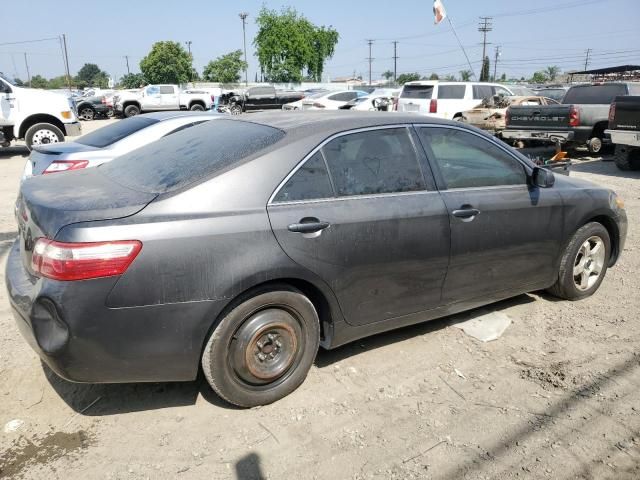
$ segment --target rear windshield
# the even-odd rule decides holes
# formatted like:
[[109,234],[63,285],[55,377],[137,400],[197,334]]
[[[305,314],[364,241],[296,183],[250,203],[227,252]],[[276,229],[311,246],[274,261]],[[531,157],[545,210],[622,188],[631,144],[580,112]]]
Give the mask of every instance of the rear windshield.
[[566,94],[562,102],[564,104],[611,104],[617,95],[627,95],[626,86],[623,84],[609,84],[607,85],[597,85],[582,87],[572,87]]
[[103,148],[111,145],[130,135],[158,122],[158,120],[145,117],[131,117],[104,127],[80,137],[75,142],[89,146]]
[[120,184],[139,191],[162,194],[173,191],[208,177],[274,144],[284,137],[285,133],[278,129],[264,125],[240,121],[221,119],[214,122],[209,122],[181,131],[120,157],[99,167],[101,172]]
[[399,98],[422,99],[431,99],[433,90],[433,85],[405,85]]

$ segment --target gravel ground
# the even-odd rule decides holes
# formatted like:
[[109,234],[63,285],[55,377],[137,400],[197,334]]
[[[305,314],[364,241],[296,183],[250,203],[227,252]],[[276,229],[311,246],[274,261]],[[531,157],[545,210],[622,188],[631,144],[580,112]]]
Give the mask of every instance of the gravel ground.
[[[85,385],[67,383],[48,371],[20,336],[11,315],[4,288],[0,289],[0,430],[0,477],[32,479],[172,479],[176,478],[301,479],[506,479],[515,478],[640,479],[640,341],[639,312],[640,235],[636,227],[640,219],[640,174],[619,172],[613,163],[585,157],[576,160],[572,175],[614,188],[626,202],[630,224],[627,246],[617,267],[611,269],[597,295],[579,302],[558,301],[544,294],[523,295],[488,308],[508,315],[513,323],[499,340],[481,344],[450,324],[485,312],[473,312],[373,337],[330,352],[321,351],[307,381],[293,394],[274,405],[248,410],[233,409],[215,397],[202,379],[185,384]],[[3,264],[16,230],[12,209],[27,152],[23,146],[0,150],[0,249]],[[106,122],[97,121],[85,124],[85,132]]]

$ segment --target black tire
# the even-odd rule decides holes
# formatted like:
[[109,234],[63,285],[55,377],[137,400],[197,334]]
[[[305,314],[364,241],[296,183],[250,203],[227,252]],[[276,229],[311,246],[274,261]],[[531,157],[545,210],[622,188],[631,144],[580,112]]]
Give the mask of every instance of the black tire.
[[191,111],[204,111],[205,109],[203,105],[195,103],[197,104],[193,104],[190,108]]
[[602,149],[603,143],[602,139],[598,137],[592,137],[587,143],[588,151],[593,154],[596,154],[600,153]]
[[64,142],[65,140],[63,132],[55,125],[48,123],[38,123],[30,127],[25,134],[25,142],[28,149],[32,150],[33,146]]
[[127,118],[140,114],[140,110],[138,106],[136,105],[129,105],[124,108],[124,117]]
[[82,120],[89,121],[94,120],[96,114],[95,110],[92,107],[88,106],[82,106],[78,113],[80,119]]
[[231,115],[238,115],[242,114],[242,108],[240,105],[236,104],[235,104],[230,107],[230,111]]
[[[566,248],[561,260],[557,279],[554,285],[548,289],[548,292],[557,297],[569,300],[579,300],[590,296],[597,291],[605,276],[611,253],[611,243],[608,231],[603,225],[597,222],[590,222],[576,231]],[[579,264],[584,256],[580,256],[584,245],[593,238],[597,238],[601,239],[604,250],[604,257],[597,277],[593,279],[593,283],[582,290],[575,283],[584,277],[582,275],[574,276],[575,271],[574,268],[579,268]],[[590,282],[593,276],[587,275]]]
[[635,171],[640,170],[640,149],[631,147],[624,145],[616,145],[613,159],[616,165],[620,170],[627,171]]
[[311,301],[296,289],[282,285],[269,290],[259,290],[226,313],[214,330],[205,347],[202,358],[202,367],[209,384],[217,394],[231,404],[242,407],[250,407],[272,403],[288,395],[301,385],[313,363],[318,349],[320,336],[318,315]]

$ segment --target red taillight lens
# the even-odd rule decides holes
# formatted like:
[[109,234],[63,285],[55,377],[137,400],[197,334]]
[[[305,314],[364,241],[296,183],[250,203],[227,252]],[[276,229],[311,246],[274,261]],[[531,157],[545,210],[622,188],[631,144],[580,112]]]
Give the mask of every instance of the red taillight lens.
[[609,128],[614,128],[614,121],[616,109],[616,104],[615,102],[611,104],[609,111],[608,122],[609,120]]
[[430,102],[429,113],[437,113],[437,109],[438,107],[437,103],[437,99],[432,99]]
[[33,251],[31,264],[34,272],[48,278],[64,281],[82,280],[120,275],[124,273],[139,253],[143,244],[139,241],[123,241],[88,243],[66,243],[40,238],[36,241]]
[[82,169],[86,168],[90,161],[84,160],[66,160],[64,161],[54,161],[44,170],[43,174],[57,173],[58,172],[74,170]]
[[505,116],[505,124],[507,127],[510,123],[511,119],[511,113],[509,107],[506,111]]
[[576,127],[580,125],[580,121],[579,112],[573,104],[570,108],[569,119],[569,125],[572,127]]
[[101,102],[102,104],[106,104],[107,103],[106,98],[107,97],[101,97]]
[[212,103],[215,103],[215,96],[213,95],[211,95],[211,99]]

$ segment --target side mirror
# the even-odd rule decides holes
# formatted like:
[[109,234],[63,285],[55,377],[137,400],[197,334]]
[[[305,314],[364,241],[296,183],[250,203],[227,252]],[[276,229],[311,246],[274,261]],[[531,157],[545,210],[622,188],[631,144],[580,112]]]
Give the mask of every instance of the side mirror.
[[553,172],[545,168],[537,167],[533,170],[532,177],[532,184],[540,188],[549,188],[553,186],[555,182],[555,177]]

